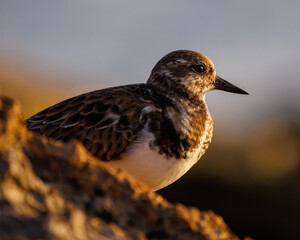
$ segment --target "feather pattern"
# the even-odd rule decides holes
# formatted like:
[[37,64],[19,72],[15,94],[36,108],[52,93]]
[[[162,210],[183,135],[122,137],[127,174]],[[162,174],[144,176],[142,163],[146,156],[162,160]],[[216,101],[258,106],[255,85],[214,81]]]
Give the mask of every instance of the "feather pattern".
[[[85,147],[94,155],[100,159],[106,161],[122,159],[134,142],[139,140],[141,130],[145,129],[150,132],[155,136],[155,140],[149,143],[149,147],[157,150],[160,154],[164,154],[166,157],[187,158],[187,152],[195,147],[199,145],[199,133],[204,130],[206,121],[194,121],[209,115],[206,105],[203,101],[183,103],[178,96],[177,98],[164,95],[155,89],[151,88],[148,84],[135,84],[99,90],[84,94],[68,99],[46,109],[27,119],[27,125],[29,129],[57,140],[68,141],[72,139],[76,139],[82,142]],[[193,107],[189,106],[193,103]]]
[[90,152],[102,160],[106,161],[120,159],[132,142],[137,138],[139,133],[145,124],[140,121],[140,117],[143,108],[149,105],[153,99],[153,92],[144,84],[130,85],[100,90],[77,96],[69,99],[50,107],[31,117],[27,121],[27,125],[29,129],[57,140],[67,141],[74,138],[82,142]]

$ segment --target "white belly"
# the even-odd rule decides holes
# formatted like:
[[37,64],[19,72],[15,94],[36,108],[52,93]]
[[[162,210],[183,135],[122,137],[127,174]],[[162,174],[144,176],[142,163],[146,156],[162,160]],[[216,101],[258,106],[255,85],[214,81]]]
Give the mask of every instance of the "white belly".
[[172,183],[178,179],[183,175],[197,162],[200,157],[201,145],[195,150],[188,155],[191,156],[187,159],[166,158],[165,156],[158,153],[156,149],[149,149],[149,142],[153,139],[153,135],[148,133],[148,137],[143,139],[143,141],[138,142],[133,145],[131,151],[125,158],[121,160],[115,160],[108,163],[114,167],[119,168],[125,170],[136,178],[145,183],[154,190],[157,190],[166,186]]

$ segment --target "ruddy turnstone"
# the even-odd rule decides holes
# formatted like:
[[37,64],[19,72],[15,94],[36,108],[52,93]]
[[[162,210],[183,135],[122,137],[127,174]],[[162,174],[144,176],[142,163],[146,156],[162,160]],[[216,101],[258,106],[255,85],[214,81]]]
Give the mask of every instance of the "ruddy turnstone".
[[100,160],[128,172],[138,179],[144,182],[154,190],[162,188],[174,182],[189,170],[200,158],[205,152],[210,144],[213,132],[213,122],[205,101],[205,94],[209,91],[216,89],[242,94],[247,94],[245,91],[217,76],[213,63],[205,56],[197,52],[186,50],[180,50],[169,53],[155,64],[147,83],[119,86],[90,92],[66,100],[50,107],[29,118],[27,122],[29,129],[57,140],[67,141],[71,139],[76,139],[82,142],[87,149]]

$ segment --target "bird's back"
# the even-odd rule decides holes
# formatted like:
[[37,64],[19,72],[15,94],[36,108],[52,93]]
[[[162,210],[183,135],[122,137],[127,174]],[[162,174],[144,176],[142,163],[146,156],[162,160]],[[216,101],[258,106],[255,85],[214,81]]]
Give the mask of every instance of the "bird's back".
[[67,141],[72,139],[76,139],[82,142],[87,149],[98,158],[105,161],[109,160],[120,159],[128,147],[137,137],[144,125],[140,120],[140,113],[145,106],[153,104],[154,95],[148,87],[144,84],[135,84],[94,91],[71,98],[61,102],[46,109],[27,119],[27,125],[28,129],[57,140]]

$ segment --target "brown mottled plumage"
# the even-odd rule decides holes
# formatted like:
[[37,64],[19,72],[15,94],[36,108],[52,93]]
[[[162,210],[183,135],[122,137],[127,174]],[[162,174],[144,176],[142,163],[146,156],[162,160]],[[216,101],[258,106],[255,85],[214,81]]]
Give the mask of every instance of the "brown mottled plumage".
[[39,133],[58,140],[67,141],[74,138],[82,142],[88,150],[102,161],[106,161],[115,167],[124,169],[156,190],[169,184],[181,177],[205,152],[211,141],[213,129],[213,123],[203,96],[210,90],[217,89],[243,94],[247,93],[217,76],[213,63],[205,56],[196,52],[185,50],[170,52],[155,65],[146,84],[137,84],[121,86],[94,91],[71,98],[48,108],[33,116],[27,120],[28,128]]

